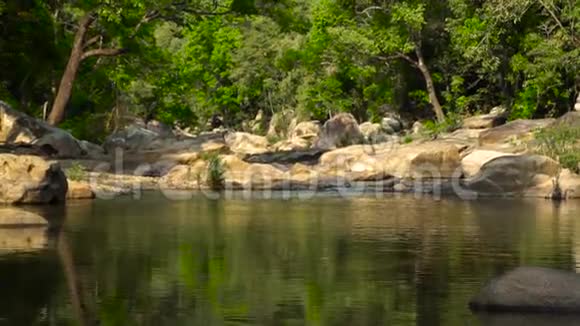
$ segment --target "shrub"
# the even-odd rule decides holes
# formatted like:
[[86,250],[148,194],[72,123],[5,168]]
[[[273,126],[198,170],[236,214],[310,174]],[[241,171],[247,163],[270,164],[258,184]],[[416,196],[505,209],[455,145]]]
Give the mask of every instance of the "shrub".
[[459,116],[455,115],[449,115],[444,122],[440,123],[432,121],[426,121],[424,124],[425,130],[427,135],[431,137],[435,137],[439,135],[439,134],[453,132],[461,127],[461,120]]
[[212,190],[217,191],[224,189],[224,181],[225,183],[224,176],[225,170],[223,164],[221,160],[218,155],[214,155],[209,157],[207,170],[206,181],[207,186]]
[[550,157],[558,161],[563,167],[571,170],[576,173],[580,173],[580,127],[568,126],[556,126],[558,127],[548,128],[535,132],[536,145],[534,149],[536,153]]
[[71,167],[65,170],[65,174],[68,180],[77,181],[85,180],[87,176],[87,173],[84,167],[78,163],[74,162],[71,166]]

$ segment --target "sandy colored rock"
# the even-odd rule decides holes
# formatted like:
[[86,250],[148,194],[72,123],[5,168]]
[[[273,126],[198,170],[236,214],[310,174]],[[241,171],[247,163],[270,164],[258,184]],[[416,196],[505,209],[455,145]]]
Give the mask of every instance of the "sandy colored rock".
[[67,200],[80,200],[93,199],[95,198],[95,194],[91,188],[90,184],[88,182],[72,181],[68,180],[68,185]]
[[466,177],[473,177],[479,173],[483,165],[496,158],[511,154],[501,152],[486,150],[476,150],[471,153],[462,159],[461,163],[465,178]]
[[19,156],[11,154],[0,154],[0,203],[9,204],[47,204],[51,203],[64,202],[67,191],[67,181],[65,176],[58,163],[49,162],[39,157],[33,156]]
[[377,158],[382,164],[384,173],[390,175],[400,178],[430,178],[428,179],[439,178],[448,179],[457,175],[461,168],[459,148],[455,145],[442,142],[431,142],[420,144],[411,144],[394,148],[393,150],[381,153]]
[[270,151],[270,145],[266,137],[259,136],[241,132],[235,132],[231,133],[225,136],[226,143],[229,147],[234,153],[245,154],[258,154],[265,153]]
[[296,126],[292,128],[291,138],[299,138],[311,141],[315,140],[318,136],[320,132],[321,127],[319,121],[307,121],[303,122],[299,122]]
[[224,175],[226,184],[235,188],[240,187],[244,189],[254,189],[258,190],[263,189],[278,189],[282,187],[284,182],[288,180],[288,178],[284,171],[270,164],[252,164],[245,162],[235,155],[222,156],[222,162],[225,168],[225,175]]
[[167,189],[180,190],[198,189],[204,187],[204,182],[206,178],[207,170],[207,162],[200,160],[188,165],[179,165],[170,170],[166,175],[159,180],[159,188],[163,190]]

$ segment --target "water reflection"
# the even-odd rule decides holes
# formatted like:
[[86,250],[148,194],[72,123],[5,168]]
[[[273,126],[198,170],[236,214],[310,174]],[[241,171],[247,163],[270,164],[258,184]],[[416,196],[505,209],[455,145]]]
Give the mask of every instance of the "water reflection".
[[[103,325],[212,325],[235,324],[284,325],[490,325],[517,324],[521,318],[510,316],[477,318],[467,310],[466,303],[485,281],[500,272],[519,265],[535,265],[574,270],[577,266],[576,217],[580,211],[580,204],[571,202],[558,207],[543,201],[505,201],[471,202],[406,198],[373,199],[369,198],[322,198],[305,201],[293,200],[243,200],[211,201],[200,198],[185,202],[169,202],[154,194],[138,202],[127,199],[73,204],[66,209],[67,221],[52,251],[26,260],[30,264],[47,261],[58,266],[60,276],[47,281],[52,287],[26,289],[20,284],[0,296],[4,300],[14,292],[27,299],[42,298],[41,303],[24,308],[41,325],[73,324],[88,325],[97,322]],[[29,325],[0,310],[0,324]],[[39,273],[49,265],[35,270],[24,269],[23,275]],[[1,269],[9,278],[14,271]]]

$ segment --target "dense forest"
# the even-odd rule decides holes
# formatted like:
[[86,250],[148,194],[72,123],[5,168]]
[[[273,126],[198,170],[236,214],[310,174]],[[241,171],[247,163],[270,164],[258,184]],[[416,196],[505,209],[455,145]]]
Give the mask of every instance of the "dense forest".
[[71,131],[79,138],[98,139],[121,123],[124,117],[156,119],[172,125],[203,129],[212,115],[220,115],[229,127],[239,128],[261,110],[266,116],[286,109],[312,119],[324,120],[338,112],[350,112],[359,120],[377,120],[388,110],[413,119],[430,119],[441,123],[503,105],[509,108],[511,119],[561,115],[572,107],[580,86],[580,3],[574,0],[181,0],[0,0],[0,99],[20,110]]

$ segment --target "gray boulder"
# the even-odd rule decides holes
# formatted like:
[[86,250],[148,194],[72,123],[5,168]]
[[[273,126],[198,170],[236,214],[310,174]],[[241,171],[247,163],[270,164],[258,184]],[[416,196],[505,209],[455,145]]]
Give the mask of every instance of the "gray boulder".
[[388,131],[386,130],[391,130],[396,133],[401,131],[403,128],[403,124],[399,118],[397,116],[393,115],[389,115],[384,117],[381,122],[381,127],[382,125],[383,130]]
[[561,313],[580,313],[580,275],[575,273],[545,268],[531,267],[520,267],[492,280],[468,303],[472,310],[515,312],[538,312]]
[[[552,181],[560,172],[560,165],[555,161],[547,157],[538,155],[510,155],[492,154],[492,157],[482,157],[480,162],[475,161],[481,165],[480,169],[473,177],[466,179],[464,184],[465,189],[483,196],[513,196],[544,197],[549,195],[553,187]],[[477,168],[467,172],[474,174]]]
[[115,132],[107,137],[103,145],[104,149],[109,153],[113,153],[116,148],[129,151],[136,151],[144,149],[159,138],[161,138],[160,134],[136,124],[128,126],[121,130]]
[[492,109],[490,113],[471,117],[464,119],[462,127],[468,129],[484,129],[496,127],[505,124],[507,121],[507,110],[502,107],[497,107]]
[[486,130],[480,134],[479,139],[480,145],[490,145],[506,143],[522,140],[533,137],[533,133],[535,130],[544,128],[554,122],[554,119],[540,119],[536,120],[516,120],[503,125]]
[[315,147],[327,149],[339,148],[361,143],[364,141],[364,137],[359,128],[357,121],[351,114],[345,113],[341,113],[328,120],[323,126],[320,135]]
[[42,121],[38,120],[23,113],[15,110],[5,103],[0,101],[0,143],[11,145],[35,145],[39,147],[51,148],[54,155],[63,158],[82,157],[82,149],[78,142],[72,135],[65,131],[51,126]]

